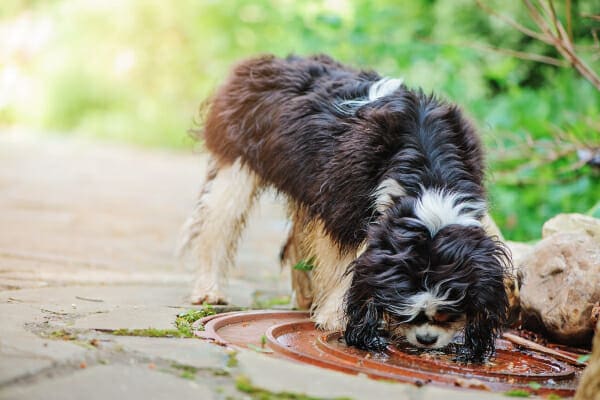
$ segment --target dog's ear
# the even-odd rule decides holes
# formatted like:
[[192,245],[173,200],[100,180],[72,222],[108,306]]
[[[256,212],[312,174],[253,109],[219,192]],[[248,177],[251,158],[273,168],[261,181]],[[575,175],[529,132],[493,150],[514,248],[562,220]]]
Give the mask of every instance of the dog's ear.
[[468,352],[469,361],[481,362],[488,356],[493,354],[495,347],[495,340],[508,320],[509,306],[504,283],[510,263],[509,252],[502,243],[495,239],[486,236],[473,252],[471,261],[476,267],[480,280],[472,286],[470,297],[473,301],[469,308],[467,324],[465,328],[465,346]]
[[[349,295],[347,299],[346,308],[346,315],[348,319],[344,337],[347,345],[355,346],[361,349],[383,351],[387,345],[387,340],[382,335],[378,328],[382,314],[380,308],[376,306],[373,298],[368,299],[364,299]],[[349,294],[354,293],[350,289]]]
[[382,317],[382,311],[381,307],[377,306],[372,288],[368,283],[369,275],[364,273],[368,271],[365,264],[367,257],[366,253],[351,264],[347,273],[353,274],[351,287],[346,294],[345,303],[345,314],[347,321],[346,329],[344,335],[347,345],[354,346],[362,349],[371,350],[384,350],[388,343],[379,330],[379,324]]
[[494,313],[489,310],[484,310],[470,317],[465,329],[464,337],[465,337],[465,356],[467,361],[478,362],[482,362],[495,351],[495,340],[498,335],[503,323],[502,323],[499,315]]

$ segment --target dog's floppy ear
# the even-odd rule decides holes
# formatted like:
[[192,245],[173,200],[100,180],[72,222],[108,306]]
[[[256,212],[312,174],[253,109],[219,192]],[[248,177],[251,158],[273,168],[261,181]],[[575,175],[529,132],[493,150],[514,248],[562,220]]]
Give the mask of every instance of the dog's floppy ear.
[[486,237],[473,252],[472,261],[478,270],[479,280],[472,288],[470,298],[474,300],[470,307],[469,317],[465,331],[465,346],[468,352],[467,357],[470,361],[480,362],[495,351],[495,341],[508,317],[508,300],[504,284],[504,279],[510,264],[510,257],[508,251],[503,244],[492,238]]
[[495,340],[502,326],[502,322],[497,314],[493,313],[493,310],[483,310],[470,317],[465,330],[465,356],[467,361],[478,362],[484,361],[487,356],[493,354],[495,347]]
[[[379,329],[379,322],[382,316],[381,307],[376,305],[373,295],[364,281],[355,273],[352,280],[352,285],[346,294],[345,311],[347,321],[346,330],[343,335],[347,345],[356,347],[367,350],[383,350],[387,345],[387,340],[381,336]],[[352,271],[357,265],[352,265],[349,271]]]
[[354,346],[362,349],[379,351],[384,350],[387,345],[387,340],[381,336],[379,329],[379,323],[382,316],[381,309],[377,307],[373,298],[363,298],[359,296],[352,295],[360,292],[352,289],[348,292],[346,303],[346,315],[348,320],[344,336],[347,345]]

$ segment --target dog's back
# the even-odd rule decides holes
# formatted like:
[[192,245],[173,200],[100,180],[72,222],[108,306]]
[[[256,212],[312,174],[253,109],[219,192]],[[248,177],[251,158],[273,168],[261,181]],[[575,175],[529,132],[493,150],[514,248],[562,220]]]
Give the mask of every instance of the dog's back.
[[383,79],[375,73],[345,67],[325,55],[308,58],[289,57],[285,59],[265,56],[241,62],[233,71],[230,77],[212,99],[206,118],[204,137],[206,147],[220,164],[231,164],[238,159],[267,183],[308,208],[309,212],[323,220],[326,227],[343,247],[355,247],[363,240],[367,225],[376,211],[372,200],[378,185],[386,175],[398,175],[406,194],[417,197],[423,186],[448,187],[462,182],[475,183],[465,191],[481,196],[482,160],[478,138],[459,110],[419,91],[409,90],[398,82],[373,98],[372,88]]

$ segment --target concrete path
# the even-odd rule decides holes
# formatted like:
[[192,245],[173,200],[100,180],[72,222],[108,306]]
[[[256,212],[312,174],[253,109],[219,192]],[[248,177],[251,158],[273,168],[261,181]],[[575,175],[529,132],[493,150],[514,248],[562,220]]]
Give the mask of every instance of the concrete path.
[[[323,398],[346,397],[350,398],[479,399],[483,394],[379,382],[276,359],[250,351],[231,355],[231,350],[191,338],[116,336],[107,332],[120,329],[173,330],[177,314],[193,308],[185,301],[193,275],[177,266],[172,254],[179,228],[191,207],[204,173],[205,156],[142,150],[70,139],[0,131],[0,399],[172,399],[176,398],[217,399],[260,398],[261,393],[249,393],[248,383],[271,392],[295,392]],[[257,296],[268,297],[289,293],[289,274],[278,269],[277,254],[287,228],[283,209],[272,196],[266,196],[250,220],[228,293],[234,304],[249,307]]]

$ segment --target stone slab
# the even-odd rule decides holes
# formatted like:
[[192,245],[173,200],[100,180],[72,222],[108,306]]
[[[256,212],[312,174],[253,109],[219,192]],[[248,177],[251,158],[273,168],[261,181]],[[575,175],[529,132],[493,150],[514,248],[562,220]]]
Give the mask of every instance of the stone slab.
[[225,367],[228,359],[228,355],[225,348],[197,339],[154,338],[134,337],[117,337],[113,340],[122,346],[125,351],[130,351],[140,353],[147,357],[159,359],[169,360],[178,364],[190,366],[201,369],[221,369]]
[[[189,284],[174,283],[159,285],[154,284],[138,285],[95,285],[87,286],[81,285],[61,287],[49,287],[4,291],[0,292],[0,303],[17,303],[33,305],[39,308],[60,314],[76,315],[88,313],[107,312],[121,308],[134,306],[188,308],[195,308],[188,302],[188,298],[193,280],[190,275]],[[284,285],[269,280],[258,283],[254,283],[235,279],[230,281],[226,292],[231,303],[238,306],[248,307],[252,304],[253,294],[256,290],[269,291],[275,290],[282,293],[288,293],[289,280]]]
[[499,394],[477,391],[456,390],[430,386],[418,388],[410,384],[394,383],[369,379],[365,376],[355,376],[322,368],[302,364],[282,359],[278,359],[250,351],[241,351],[237,356],[238,362],[238,367],[236,372],[250,379],[252,385],[274,392],[293,392],[321,398],[328,398],[345,397],[357,400],[387,399],[454,400],[507,399]]
[[174,323],[177,315],[180,311],[179,309],[164,307],[131,306],[118,308],[108,312],[91,314],[77,319],[71,327],[78,329],[113,330],[120,329],[144,329],[148,328],[165,329],[175,329]]
[[[164,285],[96,285],[88,286],[80,285],[61,287],[51,287],[17,290],[0,292],[0,303],[11,301],[28,304],[35,304],[49,309],[54,308],[58,311],[66,313],[97,312],[109,311],[122,306],[177,306],[186,304],[186,295],[188,291],[188,285],[182,284],[166,284]],[[71,307],[74,303],[76,308]]]
[[83,359],[86,350],[80,346],[69,342],[41,338],[26,329],[24,323],[45,324],[46,316],[39,310],[30,305],[18,304],[0,304],[0,384],[5,384],[15,379],[33,375],[53,365],[63,362]]
[[79,400],[85,398],[86,400],[137,399],[170,400],[177,399],[214,399],[213,393],[208,387],[198,382],[182,379],[173,375],[139,366],[109,365],[111,366],[96,366],[84,369],[65,376],[42,380],[29,385],[20,385],[0,390],[0,398],[7,400],[11,399],[28,400],[40,399],[49,400]]

